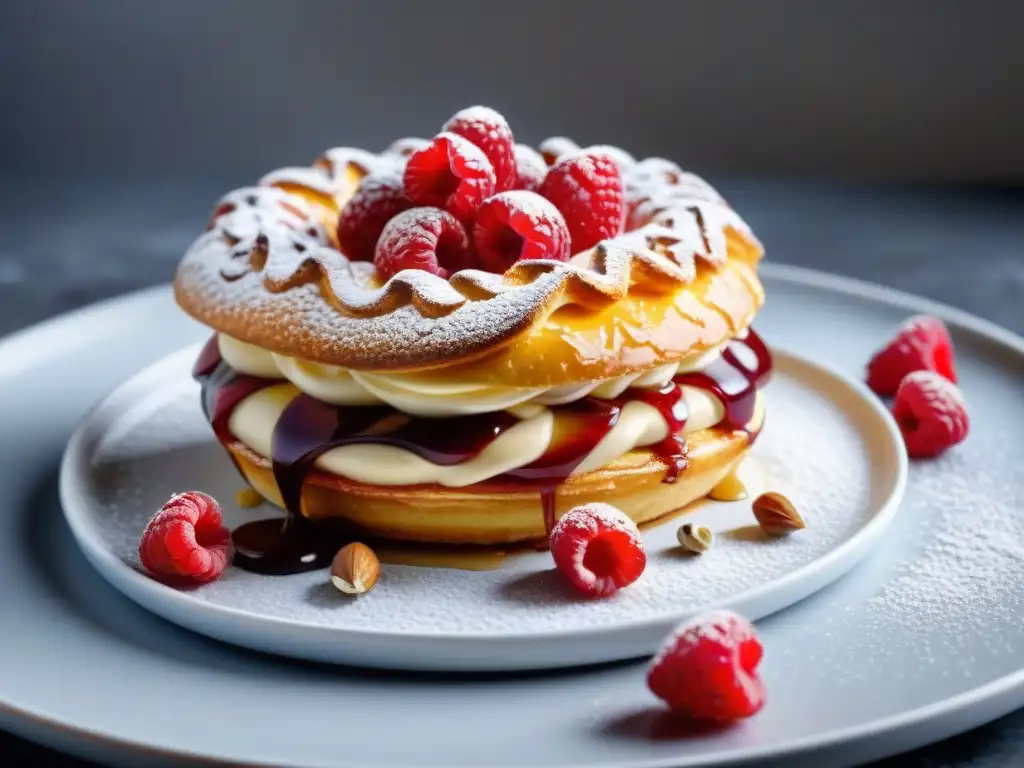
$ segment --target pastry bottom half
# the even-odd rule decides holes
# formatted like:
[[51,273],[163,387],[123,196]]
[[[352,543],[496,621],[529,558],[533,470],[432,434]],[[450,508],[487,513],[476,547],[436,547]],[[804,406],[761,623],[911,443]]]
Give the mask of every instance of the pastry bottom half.
[[[316,468],[306,478],[302,498],[302,515],[312,520],[333,520],[371,537],[402,541],[459,544],[507,544],[545,541],[546,535],[541,494],[537,488],[512,483],[486,482],[458,489],[435,485],[399,486],[366,485]],[[556,517],[583,503],[602,502],[616,506],[639,524],[648,523],[679,510],[707,495],[742,460],[763,423],[763,410],[745,430],[710,428],[686,436],[688,464],[673,483],[665,483],[666,466],[649,452],[640,448],[597,470],[570,478],[554,490]],[[271,503],[283,505],[269,460],[237,440],[225,446],[252,487]]]

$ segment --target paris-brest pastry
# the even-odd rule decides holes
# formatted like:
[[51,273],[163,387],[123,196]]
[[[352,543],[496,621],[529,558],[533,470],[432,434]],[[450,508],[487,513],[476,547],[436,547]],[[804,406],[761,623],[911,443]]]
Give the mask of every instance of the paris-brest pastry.
[[368,536],[406,541],[485,545],[543,540],[560,513],[587,501],[612,503],[639,523],[652,521],[702,498],[742,460],[765,421],[761,387],[771,370],[771,355],[750,326],[765,299],[757,271],[763,249],[742,219],[706,182],[665,159],[636,160],[613,146],[578,147],[564,139],[548,140],[537,151],[514,143],[508,125],[495,111],[477,106],[456,114],[433,140],[402,139],[380,154],[345,148],[329,150],[310,167],[282,169],[224,197],[179,266],[174,287],[180,307],[214,332],[196,365],[206,416],[240,472],[257,491],[289,513],[281,535],[302,538],[303,544],[267,543],[300,554],[326,528],[346,528]]

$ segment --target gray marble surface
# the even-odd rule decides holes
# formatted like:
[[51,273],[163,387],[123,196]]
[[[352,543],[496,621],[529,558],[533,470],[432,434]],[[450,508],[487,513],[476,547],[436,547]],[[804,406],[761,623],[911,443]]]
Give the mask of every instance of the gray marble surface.
[[[946,302],[1024,334],[1024,190],[1008,190],[860,187],[794,182],[719,179],[719,186],[762,238],[773,261],[817,268],[877,282]],[[0,333],[6,333],[97,300],[167,281],[181,252],[199,231],[214,201],[224,191],[247,181],[236,179],[58,179],[7,178],[0,185]],[[875,764],[872,768],[999,768],[1024,765],[1024,711],[989,725],[915,752]],[[0,755],[19,766],[87,766],[0,732]]]

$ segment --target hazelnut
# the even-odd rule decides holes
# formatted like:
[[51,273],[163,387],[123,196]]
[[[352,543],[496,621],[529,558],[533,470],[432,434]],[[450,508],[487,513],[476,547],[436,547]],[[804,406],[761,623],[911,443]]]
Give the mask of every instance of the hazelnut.
[[761,495],[753,501],[753,512],[761,528],[768,534],[772,536],[784,536],[807,527],[804,521],[791,502],[782,494],[775,492],[769,492]]
[[340,549],[332,561],[331,574],[331,580],[335,587],[346,594],[359,595],[371,590],[377,582],[380,574],[380,562],[373,550],[364,544],[357,542],[353,542]]

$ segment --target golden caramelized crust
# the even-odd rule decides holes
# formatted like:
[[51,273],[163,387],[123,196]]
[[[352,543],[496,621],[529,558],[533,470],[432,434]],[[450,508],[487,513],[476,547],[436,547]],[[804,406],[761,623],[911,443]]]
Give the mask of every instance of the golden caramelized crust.
[[445,279],[417,270],[405,270],[380,285],[369,262],[350,262],[337,248],[333,233],[337,214],[363,173],[395,172],[397,159],[342,148],[328,152],[311,168],[281,170],[266,176],[259,186],[235,191],[219,202],[207,231],[193,243],[180,264],[175,281],[176,299],[189,314],[217,331],[280,354],[357,370],[406,371],[469,365],[480,379],[527,385],[546,385],[614,375],[679,359],[724,342],[749,324],[765,298],[755,270],[763,250],[747,226],[706,182],[680,171],[663,172],[668,161],[655,160],[639,162],[633,178],[646,180],[648,192],[632,202],[631,231],[604,242],[564,263],[544,260],[519,262],[502,275],[464,269]]
[[[312,519],[337,519],[369,535],[395,540],[455,544],[505,544],[545,540],[544,516],[538,491],[484,483],[460,489],[431,486],[375,486],[356,483],[316,468],[307,478],[303,494],[303,515]],[[637,449],[601,469],[568,479],[556,489],[556,516],[560,515],[582,503],[604,502],[616,506],[640,524],[656,520],[701,499],[743,459],[751,444],[747,432],[712,428],[687,435],[689,465],[674,483],[663,483],[666,467],[647,450]],[[269,461],[237,441],[227,446],[244,476],[261,495],[280,506],[281,500]]]

